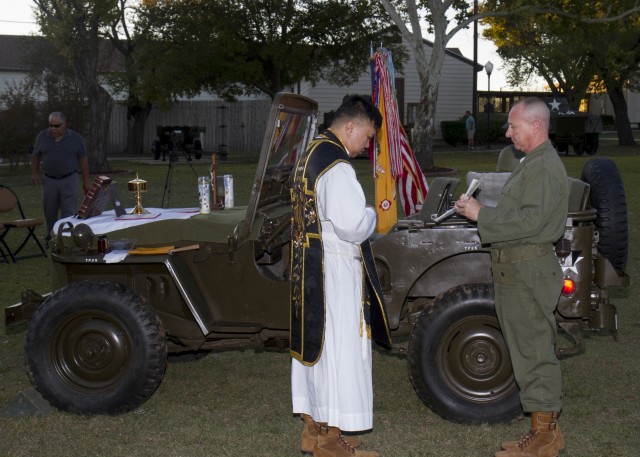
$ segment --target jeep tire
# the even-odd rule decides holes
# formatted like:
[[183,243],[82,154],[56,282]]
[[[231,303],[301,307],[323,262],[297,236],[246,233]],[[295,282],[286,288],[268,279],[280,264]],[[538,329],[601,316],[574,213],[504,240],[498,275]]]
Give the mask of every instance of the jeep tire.
[[625,270],[628,254],[628,221],[625,191],[621,176],[615,162],[608,158],[594,158],[586,162],[582,171],[581,179],[590,185],[590,204],[597,212],[595,223],[596,229],[599,233],[598,252],[610,261],[614,268],[621,271]]
[[580,156],[584,154],[585,150],[584,144],[585,143],[577,141],[579,142],[574,142],[572,145],[573,151],[574,151],[576,155]]
[[426,308],[421,314],[410,336],[408,352],[409,375],[417,394],[426,405],[443,418],[454,422],[475,424],[508,422],[522,415],[518,389],[514,378],[508,351],[499,326],[494,307],[492,286],[487,284],[470,284],[454,287],[436,298],[432,308]]
[[585,150],[588,155],[594,155],[597,153],[599,146],[599,133],[594,132],[592,133],[585,133]]
[[27,366],[32,381],[42,396],[58,409],[80,414],[115,414],[135,409],[152,395],[162,380],[166,366],[167,351],[164,328],[156,312],[146,300],[121,284],[107,281],[84,281],[72,283],[54,293],[38,308],[28,328],[25,346]]

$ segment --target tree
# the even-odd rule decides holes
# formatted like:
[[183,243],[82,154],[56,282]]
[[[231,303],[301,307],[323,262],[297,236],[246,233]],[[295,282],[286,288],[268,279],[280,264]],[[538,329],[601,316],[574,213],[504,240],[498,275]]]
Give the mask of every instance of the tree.
[[26,65],[29,69],[26,81],[34,96],[46,94],[46,102],[39,105],[38,122],[37,126],[39,130],[47,127],[49,114],[54,111],[61,111],[65,113],[70,127],[83,134],[88,131],[89,117],[89,107],[86,98],[77,83],[72,66],[45,37],[29,37],[28,45],[24,42],[22,51]]
[[507,70],[508,80],[514,86],[524,85],[532,76],[540,76],[545,80],[553,96],[564,96],[572,108],[577,109],[596,71],[593,62],[580,46],[570,46],[566,44],[577,40],[574,29],[568,26],[573,21],[563,17],[546,14],[539,14],[487,17],[484,22],[490,26],[482,33],[495,44]]
[[[521,81],[531,74],[537,74],[545,78],[552,92],[564,95],[575,108],[595,82],[604,82],[615,112],[620,145],[635,145],[629,121],[624,89],[629,86],[638,70],[640,62],[640,17],[637,13],[614,21],[598,21],[597,18],[604,18],[633,7],[636,2],[622,0],[609,3],[572,1],[565,3],[565,7],[572,12],[572,17],[555,14],[533,14],[527,13],[515,16],[492,17],[485,20],[491,25],[484,33],[498,46],[498,51],[509,67],[513,82]],[[502,2],[491,2],[486,6],[496,11],[508,9]],[[586,17],[595,18],[595,21],[584,21]],[[536,2],[542,5],[547,2]]]
[[90,107],[89,128],[86,138],[90,167],[93,172],[104,172],[110,169],[107,159],[107,137],[113,102],[111,95],[102,87],[98,71],[101,56],[104,57],[104,52],[100,52],[100,46],[106,27],[118,20],[114,0],[33,0],[37,7],[36,17],[42,33],[50,40],[55,47],[72,65],[76,79],[86,97]]
[[29,81],[24,81],[21,83],[8,83],[5,91],[0,94],[0,102],[5,107],[0,112],[0,127],[3,133],[0,137],[0,155],[22,151],[26,152],[33,143],[38,130],[37,113],[35,100],[32,94],[32,88]]
[[[433,138],[435,131],[435,117],[441,72],[444,61],[446,45],[457,32],[472,23],[474,18],[467,2],[459,0],[405,0],[401,2],[392,2],[392,0],[381,0],[385,9],[399,29],[405,40],[409,45],[415,60],[420,83],[420,98],[413,135],[413,146],[416,157],[423,170],[428,170],[434,167],[433,152]],[[433,43],[431,57],[427,60],[422,33],[421,24],[423,19],[428,21],[429,29],[433,34]],[[405,16],[409,20],[411,31],[405,23]],[[421,17],[419,8],[423,8],[424,16]],[[448,18],[452,13],[456,17],[452,19]]]
[[133,9],[129,4],[129,0],[117,0],[116,8],[118,20],[111,22],[110,28],[106,33],[110,43],[120,52],[124,61],[121,71],[111,73],[105,76],[107,81],[116,94],[125,92],[126,96],[125,105],[127,109],[127,141],[123,153],[139,155],[143,154],[143,146],[145,134],[146,122],[149,116],[155,100],[146,98],[143,91],[139,91],[140,77],[136,62],[142,51],[139,45],[139,40],[130,29],[135,27],[135,15]]
[[616,23],[610,23],[590,25],[583,33],[584,40],[590,44],[588,51],[596,66],[599,78],[603,81],[614,110],[619,143],[622,146],[636,145],[628,115],[628,108],[624,90],[632,84],[640,66],[640,15],[636,14]]
[[381,38],[381,33],[390,32],[391,23],[374,0],[285,0],[278,2],[270,0],[219,0],[215,2],[194,2],[187,0],[168,2],[146,0],[140,11],[139,30],[144,37],[145,46],[153,47],[160,52],[153,62],[145,62],[145,83],[146,89],[164,87],[174,94],[191,94],[204,88],[231,97],[243,93],[263,93],[272,97],[283,88],[292,87],[305,80],[314,83],[323,78],[343,86],[353,83],[367,67],[372,42],[384,41],[391,46],[391,38]]
[[[476,15],[469,7],[469,2],[460,0],[381,0],[383,6],[409,45],[415,59],[421,87],[420,101],[414,132],[414,151],[422,168],[426,170],[433,167],[433,135],[435,131],[434,123],[441,72],[444,61],[446,45],[457,32],[474,22],[492,16],[507,16],[527,12],[531,14],[555,14],[565,17],[577,19],[583,23],[615,23],[640,11],[640,7],[635,0],[627,0],[626,8],[606,11],[602,16],[592,17],[587,14],[583,16],[567,8],[567,4],[576,5],[570,0],[541,1],[539,5],[529,0],[486,0],[495,8],[486,8]],[[428,23],[429,30],[433,35],[433,44],[431,57],[427,59],[424,46],[421,27],[424,22]],[[618,15],[612,11],[621,11]],[[576,0],[577,4],[583,2]],[[406,24],[408,20],[410,29]]]
[[[72,127],[81,131],[85,129],[88,109],[85,99],[76,85],[72,70],[65,59],[52,47],[51,43],[41,37],[20,37],[16,42],[16,46],[20,48],[20,53],[23,57],[23,65],[29,69],[27,77],[18,83],[8,83],[5,91],[0,94],[0,101],[6,109],[0,111],[0,122],[2,134],[0,138],[0,150],[22,152],[27,151],[33,144],[37,133],[47,127],[49,113],[53,111],[61,111],[65,113]],[[36,102],[43,94],[46,95],[46,103]]]
[[156,0],[144,0],[137,10],[134,30],[136,53],[133,62],[133,70],[138,76],[134,91],[139,99],[152,101],[163,107],[167,107],[180,96],[187,97],[195,96],[205,88],[224,96],[235,94],[220,78],[222,71],[210,72],[204,69],[215,64],[228,65],[214,53],[216,34],[212,17],[214,13],[214,2],[206,2],[183,0],[167,2]]

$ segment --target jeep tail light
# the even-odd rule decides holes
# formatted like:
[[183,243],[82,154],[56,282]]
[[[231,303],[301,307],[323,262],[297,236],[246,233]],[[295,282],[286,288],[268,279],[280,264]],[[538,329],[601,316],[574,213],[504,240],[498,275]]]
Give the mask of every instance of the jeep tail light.
[[562,290],[562,294],[566,296],[568,296],[574,293],[576,289],[576,287],[575,283],[572,279],[568,278],[565,278],[564,281]]

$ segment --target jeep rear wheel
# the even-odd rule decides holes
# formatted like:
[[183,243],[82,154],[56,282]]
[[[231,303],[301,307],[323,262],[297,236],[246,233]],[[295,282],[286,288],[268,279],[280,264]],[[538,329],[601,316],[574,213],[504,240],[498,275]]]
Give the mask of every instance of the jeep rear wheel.
[[470,284],[453,288],[436,298],[434,306],[423,311],[411,334],[408,351],[409,374],[414,388],[421,399],[428,407],[445,419],[461,423],[492,423],[507,422],[516,418],[522,414],[518,391],[513,374],[508,351],[495,313],[492,286],[485,284]]
[[162,380],[166,366],[167,349],[164,330],[157,314],[147,301],[119,283],[103,281],[85,281],[70,284],[51,295],[38,309],[29,325],[25,347],[28,371],[37,389],[47,401],[59,409],[80,414],[115,414],[135,409],[152,395]]
[[594,155],[597,153],[599,146],[599,133],[585,133],[585,150],[588,155]]
[[628,221],[625,191],[621,176],[615,162],[607,158],[594,158],[586,162],[583,168],[581,179],[590,185],[590,204],[597,212],[595,226],[599,233],[598,252],[609,260],[616,270],[625,270],[628,254]]
[[577,143],[573,143],[572,147],[576,155],[583,155],[585,151],[584,148],[584,147],[582,142],[575,142]]

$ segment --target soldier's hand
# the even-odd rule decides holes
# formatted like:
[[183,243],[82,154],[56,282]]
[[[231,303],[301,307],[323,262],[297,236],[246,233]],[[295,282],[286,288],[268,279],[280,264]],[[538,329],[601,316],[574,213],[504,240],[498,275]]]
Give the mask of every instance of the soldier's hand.
[[455,204],[456,211],[460,214],[464,216],[473,221],[477,221],[479,212],[482,206],[477,200],[472,197],[468,197],[466,194],[462,194]]

